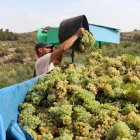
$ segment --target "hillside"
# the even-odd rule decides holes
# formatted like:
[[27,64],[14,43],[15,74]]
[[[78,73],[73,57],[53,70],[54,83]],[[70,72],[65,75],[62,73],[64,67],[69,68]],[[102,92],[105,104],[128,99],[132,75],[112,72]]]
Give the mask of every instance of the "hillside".
[[139,41],[140,39],[140,30],[133,30],[135,31],[126,32],[122,32],[121,35],[121,41],[130,41],[134,42],[135,41]]
[[[3,77],[1,78],[0,79],[0,88],[14,84],[33,78],[33,74],[35,61],[37,57],[35,52],[34,49],[36,41],[36,31],[32,32],[26,33],[21,33],[17,34],[18,38],[17,40],[13,41],[0,41],[0,77]],[[135,55],[140,55],[140,44],[139,46],[140,40],[140,32],[138,29],[137,31],[129,32],[125,32],[121,33],[121,41],[120,45],[110,44],[112,45],[105,46],[107,45],[102,46],[102,51],[104,56],[117,57],[115,56],[121,55],[125,53]],[[85,60],[85,56],[80,54],[75,53],[75,62],[83,64]],[[71,63],[71,59],[70,52],[67,52],[62,62],[62,65],[65,64]],[[94,48],[98,51],[98,45]]]
[[18,34],[18,40],[14,41],[0,41],[0,77],[4,77],[0,79],[0,87],[3,87],[20,82],[33,77],[33,73],[34,63],[36,59],[36,55],[34,49],[35,44],[36,40],[36,32],[31,32],[33,33],[24,33]]

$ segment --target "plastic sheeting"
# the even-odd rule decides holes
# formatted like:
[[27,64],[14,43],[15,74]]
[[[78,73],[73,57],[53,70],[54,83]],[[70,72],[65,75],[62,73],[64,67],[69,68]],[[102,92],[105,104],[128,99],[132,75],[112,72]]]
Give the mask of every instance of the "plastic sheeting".
[[5,140],[6,136],[6,134],[4,130],[2,117],[0,114],[0,140]]
[[17,84],[4,88],[0,89],[0,140],[5,140],[6,131],[11,121],[14,120],[15,122],[17,121],[18,113],[18,108],[19,104],[23,102],[28,91],[32,89],[33,86],[37,81],[39,77],[35,77],[37,78],[34,78],[30,80]]
[[34,139],[21,125],[14,121],[11,121],[11,122],[6,132],[6,140],[34,140]]

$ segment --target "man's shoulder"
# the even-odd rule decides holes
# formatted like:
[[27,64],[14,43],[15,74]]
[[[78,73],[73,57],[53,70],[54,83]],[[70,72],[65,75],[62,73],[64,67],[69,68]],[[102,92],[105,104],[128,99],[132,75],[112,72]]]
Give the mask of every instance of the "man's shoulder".
[[42,56],[43,57],[38,58],[36,62],[41,61],[48,60],[49,59],[50,60],[51,53],[49,53]]
[[40,58],[44,58],[52,56],[51,55],[51,53],[48,53],[44,55]]

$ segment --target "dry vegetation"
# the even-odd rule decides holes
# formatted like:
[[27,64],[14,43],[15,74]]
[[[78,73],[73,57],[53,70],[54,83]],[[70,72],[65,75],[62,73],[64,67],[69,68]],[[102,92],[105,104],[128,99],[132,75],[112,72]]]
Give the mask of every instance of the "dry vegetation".
[[14,41],[0,41],[0,80],[0,87],[3,87],[11,85],[29,79],[33,77],[33,72],[34,64],[36,57],[34,50],[36,33],[34,32],[32,33],[27,33],[19,34],[18,37],[19,37],[18,40]]

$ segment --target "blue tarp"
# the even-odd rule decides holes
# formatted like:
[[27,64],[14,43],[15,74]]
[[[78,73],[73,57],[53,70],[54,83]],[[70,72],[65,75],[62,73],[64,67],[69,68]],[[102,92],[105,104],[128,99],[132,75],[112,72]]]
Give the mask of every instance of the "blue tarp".
[[26,81],[25,81],[21,83],[17,84],[4,88],[0,89],[0,140],[5,140],[6,135],[6,131],[11,121],[14,120],[15,122],[17,121],[18,113],[18,108],[19,104],[23,102],[28,91],[32,89],[33,86],[37,81],[39,77],[37,77],[30,80]]
[[6,134],[4,130],[3,121],[1,114],[0,116],[0,140],[5,140],[6,136]]

